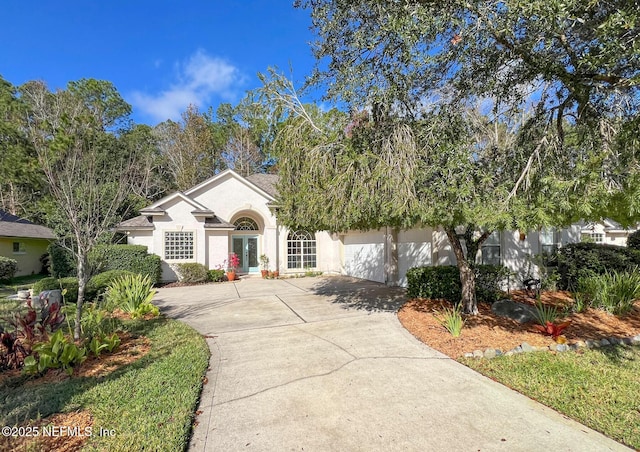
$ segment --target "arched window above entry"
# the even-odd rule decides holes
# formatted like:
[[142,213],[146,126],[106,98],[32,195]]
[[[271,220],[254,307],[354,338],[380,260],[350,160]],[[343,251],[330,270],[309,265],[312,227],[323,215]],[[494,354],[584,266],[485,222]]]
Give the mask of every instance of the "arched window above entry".
[[316,242],[315,235],[307,231],[296,231],[289,234],[287,242],[287,267],[290,269],[297,269],[314,268],[317,266],[316,257]]
[[241,217],[234,222],[235,230],[242,231],[259,231],[259,227],[257,223],[252,219],[248,217]]

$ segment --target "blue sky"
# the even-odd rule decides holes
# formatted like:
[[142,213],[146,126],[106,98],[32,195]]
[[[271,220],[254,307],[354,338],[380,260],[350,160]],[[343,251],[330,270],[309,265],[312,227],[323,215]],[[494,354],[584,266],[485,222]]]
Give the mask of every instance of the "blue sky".
[[212,105],[215,110],[221,102],[237,103],[246,91],[260,85],[255,73],[265,72],[268,66],[277,66],[287,74],[292,65],[294,81],[301,82],[312,69],[314,61],[309,44],[312,39],[309,12],[292,8],[292,0],[195,0],[191,1],[167,0],[3,0],[3,18],[0,31],[0,75],[16,86],[30,80],[44,80],[51,90],[65,87],[68,81],[89,78],[111,81],[133,108],[133,118],[136,122],[154,125],[169,118],[178,119],[189,103],[194,103],[203,111]]

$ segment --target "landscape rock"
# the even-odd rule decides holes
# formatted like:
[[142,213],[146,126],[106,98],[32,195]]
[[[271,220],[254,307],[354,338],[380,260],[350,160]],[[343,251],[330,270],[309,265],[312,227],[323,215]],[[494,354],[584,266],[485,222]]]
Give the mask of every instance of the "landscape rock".
[[494,349],[489,348],[485,350],[484,355],[485,358],[491,359],[496,357],[496,350]]
[[569,348],[566,344],[556,344],[556,351],[560,352],[564,352],[570,349]]
[[633,345],[640,345],[640,335],[636,335],[638,336],[634,336],[631,340]]
[[526,342],[523,342],[520,346],[523,352],[528,352],[526,353],[533,352],[534,350],[534,349],[531,345]]
[[473,357],[478,358],[482,358],[483,356],[483,352],[480,350],[475,350],[473,353]]
[[622,344],[627,345],[632,345],[632,338],[628,337],[626,337],[621,339]]
[[587,347],[591,349],[594,348],[599,348],[600,346],[600,345],[597,341],[591,340],[586,340],[585,343]]
[[517,321],[520,323],[526,323],[535,320],[536,316],[536,310],[532,306],[507,299],[503,299],[493,303],[491,308],[493,313],[499,316],[509,318]]
[[601,347],[602,346],[606,346],[611,345],[610,341],[606,339],[603,339],[599,341]]

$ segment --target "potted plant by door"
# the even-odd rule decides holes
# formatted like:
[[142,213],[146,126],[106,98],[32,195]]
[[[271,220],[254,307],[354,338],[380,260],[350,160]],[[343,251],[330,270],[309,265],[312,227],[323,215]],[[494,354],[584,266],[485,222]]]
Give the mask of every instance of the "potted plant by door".
[[261,274],[262,278],[266,278],[269,272],[268,271],[269,257],[265,254],[263,254],[259,257],[262,269],[261,270]]
[[228,281],[232,281],[235,280],[236,276],[236,270],[238,267],[240,262],[238,257],[236,253],[231,253],[230,252],[228,261],[227,270],[226,272]]

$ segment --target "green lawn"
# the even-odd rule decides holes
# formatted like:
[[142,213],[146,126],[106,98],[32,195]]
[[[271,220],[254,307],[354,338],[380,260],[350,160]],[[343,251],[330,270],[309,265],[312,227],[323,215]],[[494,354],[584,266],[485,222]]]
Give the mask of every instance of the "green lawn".
[[150,339],[152,347],[148,354],[136,361],[126,365],[103,377],[74,377],[62,381],[39,384],[22,377],[7,381],[0,385],[0,424],[12,426],[56,413],[88,409],[94,418],[93,432],[101,428],[115,431],[115,437],[93,435],[86,446],[86,450],[185,450],[189,440],[194,413],[201,390],[203,377],[208,366],[209,350],[203,337],[193,329],[179,322],[163,318],[153,320],[125,322],[124,327],[134,335],[144,335]]
[[640,347],[614,346],[599,349],[587,350],[579,353],[571,352],[560,353],[555,355],[551,353],[525,353],[507,357],[500,357],[493,359],[461,359],[462,363],[493,379],[526,395],[606,435],[635,449],[640,449]]

